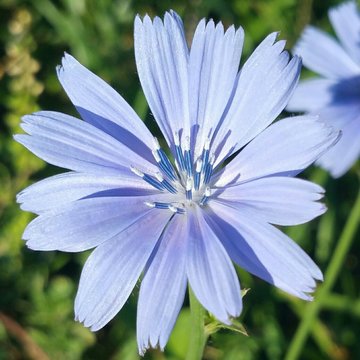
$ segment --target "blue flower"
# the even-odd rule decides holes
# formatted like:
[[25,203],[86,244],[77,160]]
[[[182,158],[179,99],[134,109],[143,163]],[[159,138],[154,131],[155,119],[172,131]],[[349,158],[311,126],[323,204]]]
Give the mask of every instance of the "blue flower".
[[329,10],[329,17],[340,43],[325,33],[311,26],[306,27],[299,42],[295,48],[295,53],[301,55],[305,66],[323,77],[302,81],[295,92],[287,107],[288,111],[303,111],[313,114],[318,114],[323,121],[342,131],[342,136],[339,142],[323,156],[319,159],[318,164],[329,171],[335,178],[342,176],[360,156],[360,15],[357,10],[356,3],[351,1]]
[[289,293],[307,300],[322,276],[321,271],[300,248],[272,224],[293,225],[306,222],[325,212],[325,206],[317,201],[323,196],[323,189],[312,183],[293,177],[313,162],[337,140],[338,134],[314,117],[306,116],[284,119],[269,126],[284,108],[298,81],[301,64],[299,57],[289,58],[284,41],[276,41],[276,33],[269,35],[257,48],[239,72],[239,66],[244,36],[243,30],[231,27],[225,32],[222,24],[203,20],[198,24],[190,50],[186,42],[182,21],[175,12],[166,13],[163,21],[157,17],[152,21],[148,16],[135,18],[135,55],[140,80],[151,110],[171,152],[170,156],[122,97],[103,81],[69,55],[65,55],[58,71],[59,80],[84,121],[60,113],[44,111],[23,117],[22,127],[29,135],[17,135],[15,139],[48,163],[72,170],[31,185],[17,196],[22,209],[39,215],[26,228],[23,237],[30,249],[75,252],[95,248],[84,266],[75,303],[76,319],[95,332],[107,324],[121,309],[142,274],[137,316],[137,337],[140,354],[150,347],[164,348],[182,305],[188,283],[203,306],[221,321],[228,324],[242,312],[242,302],[239,282],[232,262]]

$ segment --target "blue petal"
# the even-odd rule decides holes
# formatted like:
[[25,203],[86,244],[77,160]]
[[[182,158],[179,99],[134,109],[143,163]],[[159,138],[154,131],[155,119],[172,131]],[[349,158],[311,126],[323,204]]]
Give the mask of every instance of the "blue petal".
[[219,194],[218,199],[224,202],[236,211],[241,213],[245,209],[253,209],[257,215],[267,222],[280,225],[295,225],[305,223],[322,214],[326,211],[326,206],[316,201],[322,198],[324,191],[321,187],[315,184],[304,180],[288,177],[267,177],[226,188]]
[[356,2],[354,1],[349,1],[329,10],[329,17],[332,24],[336,33],[342,44],[352,57],[358,64],[360,61],[360,17]]
[[121,233],[97,247],[90,256],[86,262],[81,275],[79,287],[75,302],[75,313],[76,319],[92,330],[97,331],[108,323],[121,309],[134,287],[166,224],[172,215],[165,211],[151,210],[140,219]]
[[344,50],[334,39],[324,32],[317,29],[311,26],[305,28],[300,40],[296,46],[294,52],[302,57],[304,65],[315,72],[331,79],[342,78],[352,76],[358,74],[360,71],[360,66],[354,62],[348,54]]
[[360,103],[356,100],[341,105],[339,104],[335,104],[322,109],[319,113],[321,118],[327,121],[328,124],[334,126],[334,128],[341,129],[342,135],[338,143],[320,158],[317,163],[331,173],[333,177],[337,178],[345,174],[354,163],[360,156]]
[[38,214],[48,210],[56,208],[96,193],[113,190],[117,190],[117,194],[121,191],[122,196],[143,196],[154,193],[154,188],[138,177],[132,176],[124,177],[106,176],[73,172],[69,172],[47,178],[32,185],[20,192],[17,196],[17,202],[20,203],[23,210],[32,212]]
[[165,14],[164,23],[160,18],[156,17],[153,22],[148,16],[144,16],[143,22],[138,15],[135,20],[135,28],[134,32],[135,44],[135,53],[137,68],[142,87],[152,112],[157,122],[169,145],[172,145],[174,141],[174,132],[183,129],[183,133],[184,137],[189,136],[191,127],[189,115],[188,84],[188,73],[187,69],[188,53],[188,49],[181,20],[175,12]]
[[149,162],[109,135],[89,124],[67,115],[59,113],[44,111],[23,117],[22,128],[31,136],[25,135],[16,135],[15,139],[26,147],[36,155],[51,164],[77,171],[84,172],[89,172],[97,174],[118,175],[131,173],[130,166],[133,165],[151,171],[157,171],[157,167]]
[[144,197],[99,197],[80,200],[41,214],[28,225],[23,235],[23,239],[27,241],[27,246],[34,250],[58,250],[72,252],[83,251],[96,246],[113,237],[120,233],[130,225],[134,223],[146,213],[152,210],[143,203],[150,198],[146,196]]
[[224,169],[218,176],[218,180],[215,185],[221,187],[233,182],[239,183],[258,178],[285,172],[294,171],[300,171],[306,168],[332,146],[339,139],[339,132],[334,130],[312,116],[299,116],[281,120],[270,126],[259,135],[242,150]]
[[297,87],[286,108],[287,111],[315,111],[328,104],[331,102],[334,96],[334,86],[336,82],[326,79],[311,79],[302,81]]
[[187,273],[190,285],[196,297],[207,310],[214,314],[216,318],[226,324],[230,324],[230,317],[237,317],[241,313],[242,307],[242,302],[239,284],[235,270],[227,253],[219,240],[205,221],[203,217],[201,209],[196,208],[192,211],[188,211],[188,221],[189,231],[188,238],[187,267]]
[[107,133],[125,145],[149,160],[153,159],[149,150],[153,145],[153,138],[150,132],[145,125],[129,105],[114,89],[101,79],[83,66],[74,58],[66,53],[62,60],[62,66],[57,67],[58,78],[70,99],[81,115],[84,120]]
[[208,213],[206,218],[213,230],[221,240],[227,251],[235,262],[246,270],[287,292],[294,295],[307,300],[311,300],[311,297],[307,294],[313,291],[316,285],[315,280],[323,280],[321,271],[299,246],[279,230],[272,226],[263,222],[257,218],[256,211],[252,211],[244,209],[243,213],[235,212],[229,207],[213,200],[210,205],[214,213]]
[[244,32],[242,28],[236,29],[232,26],[224,34],[224,28],[221,22],[215,26],[211,19],[206,25],[205,20],[202,20],[197,27],[194,36],[191,47],[189,61],[189,87],[190,117],[195,120],[195,124],[194,133],[197,133],[196,139],[195,158],[199,157],[206,140],[216,128],[231,97],[236,81],[240,61],[244,38]]
[[137,317],[137,335],[139,351],[142,356],[148,347],[154,348],[158,346],[163,350],[166,344],[179,312],[183,303],[187,281],[185,269],[185,260],[187,239],[186,226],[186,218],[182,215],[175,215],[166,228],[162,237],[158,248],[142,282],[139,295]]
[[271,34],[260,44],[241,69],[235,92],[217,132],[213,145],[216,150],[217,155],[216,164],[220,163],[223,158],[235,152],[242,147],[257,135],[271,123],[280,113],[285,107],[297,83],[299,77],[301,65],[300,59],[296,57],[289,61],[289,56],[287,52],[282,52],[286,42],[282,41],[274,43],[277,34]]

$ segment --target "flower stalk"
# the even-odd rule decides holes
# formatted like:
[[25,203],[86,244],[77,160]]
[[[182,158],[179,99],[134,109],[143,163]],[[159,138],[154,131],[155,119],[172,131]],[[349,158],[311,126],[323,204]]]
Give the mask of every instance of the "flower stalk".
[[193,292],[189,286],[189,293],[191,316],[191,326],[190,339],[188,351],[187,355],[186,360],[198,360],[202,359],[204,348],[206,343],[207,337],[205,330],[205,324],[204,320],[205,316],[205,310],[195,296]]
[[295,360],[299,358],[310,331],[322,307],[323,303],[328,296],[336,280],[342,265],[353,241],[360,223],[360,188],[355,202],[351,212],[329,264],[329,265],[325,274],[325,281],[319,289],[313,302],[307,305],[301,322],[291,342],[286,355],[285,360]]

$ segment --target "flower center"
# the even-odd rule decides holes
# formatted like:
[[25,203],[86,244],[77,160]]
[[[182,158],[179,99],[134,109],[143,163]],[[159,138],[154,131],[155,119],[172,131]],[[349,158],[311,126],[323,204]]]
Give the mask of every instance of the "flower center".
[[162,209],[168,209],[176,213],[185,213],[187,207],[196,204],[202,206],[206,205],[211,196],[210,180],[214,169],[215,155],[210,153],[210,140],[207,138],[204,144],[202,153],[196,161],[190,149],[190,138],[186,137],[183,142],[183,146],[181,146],[179,134],[175,133],[174,140],[175,151],[174,158],[174,166],[160,145],[156,137],[154,140],[154,146],[153,155],[158,165],[159,171],[154,174],[147,174],[132,166],[130,168],[133,173],[140,177],[149,184],[162,192],[167,192],[172,194],[172,201],[168,202],[145,202],[146,206]]

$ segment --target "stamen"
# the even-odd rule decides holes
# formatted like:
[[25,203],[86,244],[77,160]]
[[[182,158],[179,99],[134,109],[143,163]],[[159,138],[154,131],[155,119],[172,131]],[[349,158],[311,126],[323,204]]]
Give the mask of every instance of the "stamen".
[[164,190],[164,186],[158,181],[149,175],[147,174],[145,174],[138,169],[131,165],[130,168],[131,171],[135,174],[140,177],[151,185],[157,189],[162,191]]
[[177,208],[175,206],[171,205],[170,204],[168,208],[172,211],[172,212],[177,213]]
[[154,140],[154,144],[155,150],[152,151],[154,157],[160,169],[172,180],[176,180],[176,172],[166,154],[161,148],[158,140],[155,136],[153,139]]
[[176,158],[174,160],[176,168],[179,169],[180,169],[180,166]]
[[194,183],[195,190],[199,190],[200,185],[201,173],[202,165],[203,163],[201,159],[198,159],[196,163],[196,170],[195,174]]
[[210,146],[210,140],[208,137],[205,141],[204,146],[204,150],[209,150]]
[[205,192],[200,202],[201,207],[202,206],[206,205],[211,194],[211,190],[210,187],[206,187]]
[[140,171],[140,170],[136,168],[132,165],[131,164],[130,169],[135,175],[136,175],[142,178],[143,178],[144,174],[144,173]]
[[206,187],[205,192],[205,196],[208,197],[211,195],[211,191],[210,187]]
[[148,201],[144,202],[144,204],[151,208],[155,208],[155,203],[153,202],[146,202]]
[[153,150],[152,153],[157,163],[159,164],[161,161],[160,155],[159,155],[157,150]]
[[178,132],[175,132],[174,137],[175,148],[176,156],[180,171],[184,171],[185,169],[185,162],[184,158],[180,144],[180,140]]
[[171,164],[169,165],[171,166],[167,166],[164,161],[163,162],[160,155],[160,151],[153,150],[152,152],[154,157],[158,164],[159,168],[163,171],[165,175],[169,177],[171,180],[176,181],[177,178],[175,174],[175,171]]
[[202,164],[203,163],[201,159],[198,159],[196,163],[196,172],[200,173],[201,172]]
[[173,193],[177,193],[177,191],[175,187],[169,182],[165,179],[164,178],[160,172],[157,172],[155,175],[157,179],[162,185],[165,188],[170,192]]
[[172,164],[166,154],[162,149],[159,149],[158,152],[159,157],[160,155],[161,161],[159,164],[160,167],[169,178],[173,180],[176,180],[176,172]]
[[208,163],[209,157],[210,140],[211,139],[207,138],[204,145],[202,156],[202,167],[201,172],[204,173],[206,169],[206,167]]
[[191,151],[191,143],[189,135],[181,140],[178,132],[174,132],[174,142],[176,154],[173,164],[168,157],[165,152],[161,149],[159,141],[154,136],[154,146],[153,155],[158,165],[159,169],[157,173],[151,175],[143,172],[134,166],[129,167],[132,172],[154,187],[162,192],[166,190],[174,194],[178,192],[183,199],[176,197],[173,198],[174,202],[154,202],[148,201],[143,203],[148,207],[153,208],[169,210],[175,214],[182,214],[186,213],[186,207],[191,205],[193,200],[201,206],[205,206],[208,202],[211,196],[211,189],[209,185],[214,169],[215,159],[215,154],[210,152],[210,141],[208,137],[205,141],[202,153],[195,162],[194,155]]
[[188,179],[187,177],[186,186],[186,198],[188,201],[192,200],[192,185],[193,181],[191,177],[189,177]]
[[175,213],[183,214],[185,213],[185,209],[177,206],[175,206],[171,203],[157,202],[144,202],[144,204],[152,208],[163,209],[168,209]]
[[190,148],[190,138],[188,137],[186,137],[184,146],[184,150],[185,166],[187,173],[188,176],[192,176],[192,162]]
[[153,137],[154,146],[156,150],[159,150],[160,149],[160,145],[158,139],[155,137]]
[[185,212],[185,210],[181,208],[178,208],[172,205],[170,205],[169,208],[172,212],[182,214],[186,213]]
[[162,182],[164,179],[161,173],[160,172],[156,172],[158,173],[155,173],[155,176],[159,182]]
[[143,178],[144,180],[145,181],[157,189],[163,191],[164,189],[164,188],[163,184],[158,181],[149,175],[148,174],[144,174]]
[[212,153],[210,157],[210,159],[206,167],[204,175],[204,184],[208,184],[210,180],[212,173],[213,169],[213,165],[215,161],[215,155]]
[[172,206],[174,206],[170,203],[156,202],[155,201],[154,205],[156,208],[161,209],[168,209]]
[[180,137],[178,132],[176,131],[174,134],[174,140],[175,146],[180,146]]

